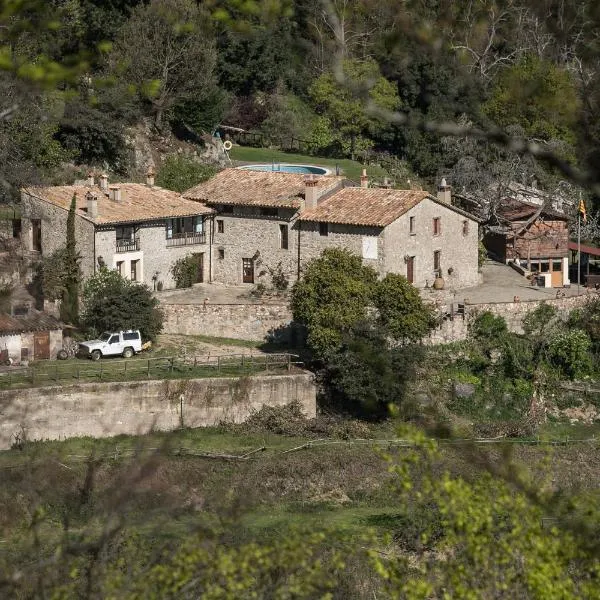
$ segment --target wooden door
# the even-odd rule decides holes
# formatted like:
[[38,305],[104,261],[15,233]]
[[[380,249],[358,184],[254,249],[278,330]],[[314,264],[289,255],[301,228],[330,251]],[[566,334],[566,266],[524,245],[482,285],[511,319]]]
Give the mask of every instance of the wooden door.
[[34,360],[45,359],[50,359],[50,346],[49,331],[43,332],[34,332]]
[[254,262],[252,258],[242,258],[243,264],[242,266],[243,270],[243,283],[247,283],[254,284]]
[[194,255],[196,262],[196,268],[195,283],[203,283],[204,259],[204,253],[196,253]]
[[551,281],[552,287],[563,287],[562,259],[551,259],[550,263],[551,275]]
[[414,269],[415,257],[411,256],[407,258],[407,279],[411,284],[414,283]]

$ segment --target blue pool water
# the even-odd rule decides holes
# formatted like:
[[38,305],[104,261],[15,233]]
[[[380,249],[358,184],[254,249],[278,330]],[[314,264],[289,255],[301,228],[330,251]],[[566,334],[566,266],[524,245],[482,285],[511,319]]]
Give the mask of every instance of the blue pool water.
[[269,164],[258,164],[239,167],[239,169],[257,171],[268,171],[292,173],[305,174],[325,175],[330,173],[329,169],[321,167],[310,165],[286,164],[275,163]]

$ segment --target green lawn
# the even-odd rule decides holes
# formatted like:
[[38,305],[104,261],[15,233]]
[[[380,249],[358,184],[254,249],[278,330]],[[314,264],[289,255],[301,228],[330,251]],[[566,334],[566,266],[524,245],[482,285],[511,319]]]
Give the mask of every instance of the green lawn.
[[[310,164],[330,168],[335,174],[336,164],[340,169],[342,174],[355,182],[359,182],[362,169],[365,168],[360,162],[347,159],[340,159],[322,158],[313,156],[290,153],[272,149],[234,146],[229,153],[232,160],[247,162],[268,163],[287,163]],[[366,166],[368,176],[372,178],[381,179],[388,173],[380,167],[373,165]]]

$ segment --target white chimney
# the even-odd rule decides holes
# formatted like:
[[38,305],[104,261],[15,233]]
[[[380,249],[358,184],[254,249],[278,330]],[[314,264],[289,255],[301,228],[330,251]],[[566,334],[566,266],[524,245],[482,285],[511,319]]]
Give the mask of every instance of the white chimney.
[[87,213],[90,218],[95,219],[98,217],[98,203],[97,196],[88,191],[86,194],[87,208]]
[[451,186],[447,185],[446,179],[442,178],[441,182],[438,188],[437,196],[438,200],[447,204],[452,204],[451,193]]
[[87,175],[87,184],[90,186],[94,186],[95,184],[93,171],[89,171]]
[[155,173],[152,167],[149,167],[149,168],[146,175],[146,184],[151,187],[155,186],[154,185],[155,177]]
[[318,181],[313,175],[307,175],[304,180],[305,186],[305,207],[307,210],[311,209],[316,208],[318,201],[319,196],[317,187]]
[[360,187],[363,188],[368,188],[369,186],[369,182],[366,170],[367,169],[363,167],[360,179]]
[[118,186],[111,186],[109,189],[109,198],[114,201],[116,202],[120,202],[122,198],[121,188]]
[[100,187],[103,191],[107,191],[108,189],[108,176],[105,172],[100,175]]

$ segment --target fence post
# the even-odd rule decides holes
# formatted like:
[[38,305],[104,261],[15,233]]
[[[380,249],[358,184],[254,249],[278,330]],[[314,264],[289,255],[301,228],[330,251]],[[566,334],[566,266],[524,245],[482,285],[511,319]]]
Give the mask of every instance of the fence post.
[[147,378],[151,377],[150,376],[150,360],[152,359],[148,359],[147,368]]
[[35,384],[35,367],[31,367],[31,374],[32,385]]
[[174,369],[174,357],[171,357],[170,360],[170,374],[172,374]]
[[58,382],[58,365],[55,365],[55,382]]
[[265,371],[268,371],[268,356],[270,355],[266,354],[265,357]]
[[217,358],[217,364],[219,374],[221,370],[221,360],[220,362],[221,357],[220,354]]
[[77,379],[80,380],[80,368],[79,364],[77,364],[77,369],[76,371],[77,375]]
[[102,381],[103,371],[103,366],[102,359],[100,359],[100,364],[99,377],[100,381]]
[[287,368],[288,372],[291,371],[291,356],[288,352],[287,359]]
[[127,373],[127,360],[125,360],[124,363],[125,367],[124,365],[124,374],[126,377]]

